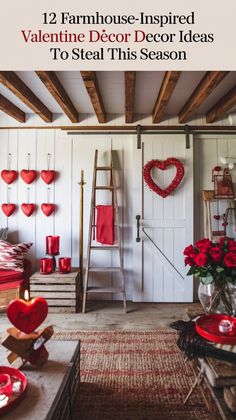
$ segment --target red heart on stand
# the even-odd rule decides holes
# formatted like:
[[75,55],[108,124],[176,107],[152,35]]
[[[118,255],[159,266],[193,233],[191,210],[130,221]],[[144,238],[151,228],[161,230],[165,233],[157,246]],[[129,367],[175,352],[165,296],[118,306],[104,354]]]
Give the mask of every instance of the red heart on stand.
[[56,207],[55,204],[47,203],[42,203],[41,206],[41,208],[44,214],[48,217],[54,212]]
[[36,205],[32,203],[23,203],[22,205],[21,203],[21,208],[24,214],[28,217],[30,217],[34,212],[36,208]]
[[40,174],[41,176],[41,177],[46,184],[50,184],[55,180],[56,176],[56,171],[52,170],[42,170]]
[[25,183],[30,184],[36,179],[37,175],[37,171],[33,170],[29,170],[23,169],[20,173],[21,177]]
[[18,177],[18,172],[14,170],[2,170],[1,172],[1,176],[2,178],[8,185],[14,182]]
[[9,217],[13,214],[16,209],[16,205],[12,203],[3,203],[1,207],[4,214],[8,217]]
[[8,307],[7,311],[7,315],[10,321],[16,328],[25,333],[28,334],[36,330],[41,324],[45,319],[48,313],[48,306],[47,302],[44,298],[40,297],[36,297],[27,302],[22,299],[18,299],[11,301]]
[[[163,161],[157,160],[152,160],[147,163],[144,167],[143,175],[145,181],[150,188],[152,190],[164,198],[168,196],[172,192],[175,190],[182,180],[184,175],[184,167],[182,163],[178,159],[174,158],[169,158]],[[169,186],[164,189],[160,188],[153,180],[151,176],[151,171],[153,168],[157,168],[163,170],[167,169],[167,167],[172,165],[175,166],[177,170],[174,178],[170,184],[169,185]]]

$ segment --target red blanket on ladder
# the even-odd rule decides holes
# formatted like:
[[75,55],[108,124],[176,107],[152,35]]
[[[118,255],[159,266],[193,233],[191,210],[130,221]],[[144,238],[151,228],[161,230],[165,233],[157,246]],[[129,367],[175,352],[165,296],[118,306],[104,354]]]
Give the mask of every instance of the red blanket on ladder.
[[111,205],[97,205],[96,208],[97,212],[96,227],[96,241],[102,244],[113,245],[114,243],[114,207]]

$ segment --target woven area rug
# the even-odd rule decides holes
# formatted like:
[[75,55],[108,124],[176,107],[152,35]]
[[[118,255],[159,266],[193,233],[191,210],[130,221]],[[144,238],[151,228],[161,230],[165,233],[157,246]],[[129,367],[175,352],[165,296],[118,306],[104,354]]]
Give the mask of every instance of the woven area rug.
[[200,389],[195,390],[193,395],[185,406],[182,403],[194,379],[194,375],[189,363],[185,361],[182,353],[176,345],[177,334],[171,330],[159,331],[138,332],[126,331],[112,331],[60,332],[55,334],[54,338],[68,340],[81,339],[81,382],[78,399],[73,410],[74,419],[87,420],[143,420],[156,419],[160,420],[179,419],[189,420],[194,419],[208,420],[210,417],[204,402]]

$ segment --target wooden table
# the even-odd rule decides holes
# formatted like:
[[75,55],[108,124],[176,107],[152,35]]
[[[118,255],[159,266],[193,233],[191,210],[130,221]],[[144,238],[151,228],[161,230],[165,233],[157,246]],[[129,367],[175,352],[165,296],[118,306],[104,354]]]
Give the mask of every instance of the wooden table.
[[79,311],[80,302],[82,302],[82,286],[80,282],[79,268],[72,268],[71,273],[62,274],[57,271],[47,275],[43,275],[38,272],[34,273],[30,278],[30,297],[42,296],[47,300],[49,308],[49,312],[64,313],[74,313]]
[[[71,409],[78,391],[80,380],[80,345],[79,341],[72,341],[52,340],[46,344],[49,354],[49,359],[46,364],[39,369],[35,369],[32,365],[26,364],[22,370],[28,378],[28,389],[25,397],[17,406],[4,416],[4,419],[15,420],[66,420],[71,418]],[[9,365],[6,358],[7,353],[1,346],[0,355],[0,365]]]
[[[213,402],[209,402],[208,408],[213,416],[213,419],[231,420],[236,419],[236,414],[232,413],[227,406],[224,399],[224,388],[231,385],[231,386],[236,385],[236,365],[231,363],[216,359],[207,357],[208,358],[197,358],[193,359],[191,365],[196,374],[197,374],[200,368],[203,373],[204,382],[210,392],[210,394]],[[186,308],[186,314],[188,320],[194,320],[198,315],[203,315],[201,306],[199,303],[199,307],[194,308],[190,307]]]

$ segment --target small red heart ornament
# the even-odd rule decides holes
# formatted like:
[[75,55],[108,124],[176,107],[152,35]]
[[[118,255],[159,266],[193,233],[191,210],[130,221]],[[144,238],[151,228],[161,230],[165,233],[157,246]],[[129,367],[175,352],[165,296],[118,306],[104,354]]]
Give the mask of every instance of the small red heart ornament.
[[54,212],[56,207],[55,204],[47,203],[42,203],[41,206],[41,208],[44,214],[48,217]]
[[45,183],[49,185],[50,184],[55,180],[56,176],[56,171],[52,170],[42,170],[40,174],[41,177]]
[[24,214],[28,217],[29,217],[33,214],[36,209],[36,205],[32,203],[22,203],[21,206],[21,208]]
[[18,172],[14,170],[2,170],[1,172],[1,176],[4,181],[9,185],[15,181],[18,177]]
[[30,184],[36,179],[37,175],[37,171],[33,170],[29,170],[23,169],[20,173],[21,177],[25,183]]
[[216,220],[220,220],[220,215],[214,215],[214,219]]
[[[144,167],[143,173],[144,179],[147,184],[151,190],[152,190],[164,198],[171,194],[178,186],[182,180],[184,176],[184,167],[182,163],[182,162],[175,158],[167,158],[166,160],[162,161],[155,159],[157,160],[152,160],[147,163]],[[177,171],[175,176],[169,186],[164,189],[160,188],[153,180],[151,176],[151,171],[153,168],[157,168],[163,170],[167,169],[171,165],[175,166]]]
[[4,214],[8,217],[9,217],[13,214],[16,209],[16,205],[12,203],[3,203],[1,207]]
[[27,302],[22,299],[16,299],[11,301],[7,309],[7,315],[10,321],[16,328],[25,333],[28,334],[36,330],[41,324],[45,319],[48,313],[48,306],[47,302],[44,298],[40,297],[36,297]]

